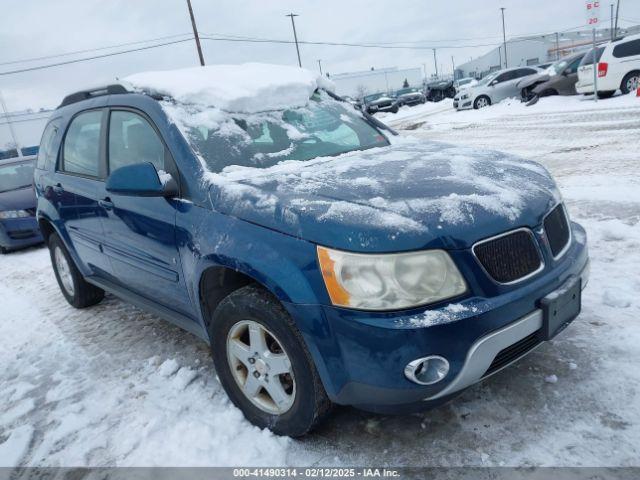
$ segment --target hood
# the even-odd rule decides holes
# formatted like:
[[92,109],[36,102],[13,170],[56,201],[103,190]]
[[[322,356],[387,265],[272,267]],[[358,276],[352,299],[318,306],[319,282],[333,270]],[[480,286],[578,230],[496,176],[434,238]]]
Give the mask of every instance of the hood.
[[215,210],[259,225],[326,246],[349,251],[372,252],[404,251],[431,248],[468,248],[478,240],[521,226],[535,227],[541,223],[543,217],[560,198],[554,182],[546,170],[538,164],[498,152],[477,150],[433,142],[422,143],[403,141],[395,145],[304,162],[287,161],[267,169],[236,167],[226,169],[220,174],[207,173],[206,177],[211,182],[210,199]]
[[32,209],[36,207],[36,200],[35,193],[32,186],[5,192],[0,192],[0,211]]
[[546,73],[541,73],[529,76],[528,76],[518,83],[517,86],[519,88],[525,88],[535,84],[549,81],[552,77]]

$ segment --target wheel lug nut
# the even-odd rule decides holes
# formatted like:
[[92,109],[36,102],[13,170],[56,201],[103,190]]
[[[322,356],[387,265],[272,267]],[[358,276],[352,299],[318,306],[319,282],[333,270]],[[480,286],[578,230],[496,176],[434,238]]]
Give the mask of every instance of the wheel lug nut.
[[255,378],[259,378],[260,377],[260,373],[258,371],[254,371],[253,374]]
[[254,359],[256,358],[250,357],[248,360],[250,364],[254,364],[256,360]]

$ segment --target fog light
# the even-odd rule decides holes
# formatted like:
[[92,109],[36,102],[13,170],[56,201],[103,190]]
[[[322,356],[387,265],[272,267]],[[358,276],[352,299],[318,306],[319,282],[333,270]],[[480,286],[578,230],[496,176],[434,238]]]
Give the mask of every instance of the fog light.
[[444,358],[440,356],[429,356],[412,361],[406,366],[404,372],[406,377],[413,382],[423,385],[429,385],[437,383],[445,377],[449,370],[449,362]]

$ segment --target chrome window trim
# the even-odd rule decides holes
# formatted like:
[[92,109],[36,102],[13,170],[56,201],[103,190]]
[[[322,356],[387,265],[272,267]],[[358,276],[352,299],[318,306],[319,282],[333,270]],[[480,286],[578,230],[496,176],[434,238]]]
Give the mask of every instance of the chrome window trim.
[[[474,257],[481,268],[488,278],[496,284],[507,286],[519,283],[531,278],[544,270],[545,266],[544,255],[543,255],[539,244],[532,230],[526,227],[522,227],[480,240],[472,245],[471,250]],[[475,251],[476,247],[483,244],[505,236],[507,236],[520,231],[523,231],[529,234],[532,239],[537,252],[540,264],[536,270],[524,276],[510,282],[500,282],[494,278],[486,269],[477,256]]]
[[[570,220],[564,202],[560,202],[551,208],[543,218],[542,223],[542,227],[549,252],[553,259],[555,261],[559,260],[569,249],[572,243],[573,238]],[[566,244],[558,254],[554,257],[550,245],[545,224],[547,217],[559,206],[561,206],[566,220],[569,232],[569,237]]]

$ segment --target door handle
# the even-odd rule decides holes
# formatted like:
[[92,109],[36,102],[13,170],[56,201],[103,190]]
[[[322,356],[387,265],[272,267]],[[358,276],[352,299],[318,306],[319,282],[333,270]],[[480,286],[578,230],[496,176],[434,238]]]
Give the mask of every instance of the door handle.
[[53,192],[56,194],[62,194],[64,191],[64,189],[60,183],[58,183],[52,187]]
[[106,210],[112,210],[114,207],[114,205],[108,197],[104,199],[98,201],[99,206],[103,207]]

